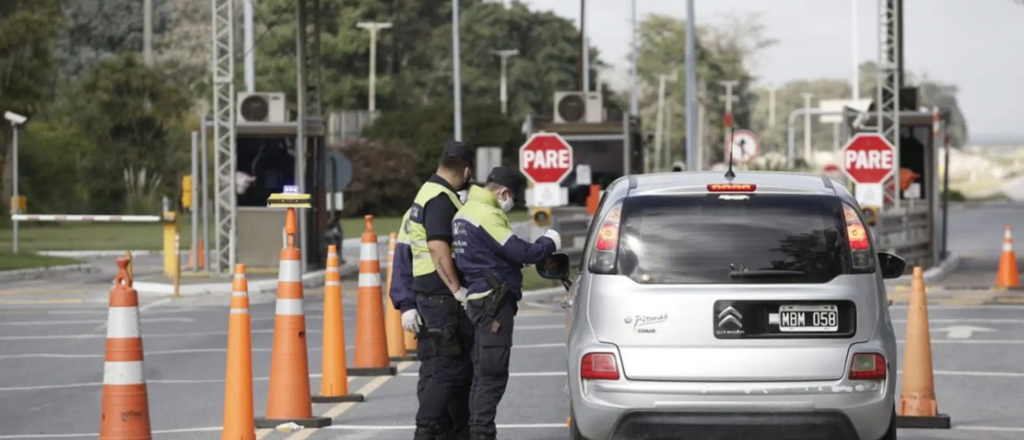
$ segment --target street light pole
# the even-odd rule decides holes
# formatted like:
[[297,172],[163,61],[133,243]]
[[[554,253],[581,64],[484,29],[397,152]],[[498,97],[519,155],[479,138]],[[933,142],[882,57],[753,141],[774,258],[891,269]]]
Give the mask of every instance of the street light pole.
[[507,97],[507,61],[509,57],[518,55],[519,51],[516,49],[509,49],[507,50],[497,50],[493,51],[496,55],[500,57],[501,65],[500,88],[500,100],[503,115],[507,115],[508,110],[507,105],[508,100]]
[[631,115],[635,117],[639,116],[638,103],[638,69],[637,65],[638,61],[638,51],[637,47],[638,31],[636,13],[636,0],[631,0],[632,38],[632,73],[632,85],[631,108]]
[[[18,124],[12,122],[13,135],[12,142],[13,191],[13,196],[11,212],[14,214],[20,214],[20,203],[18,185],[19,187],[19,165],[18,161],[19,133],[19,129]],[[19,221],[15,218],[12,222],[13,229],[12,248],[13,253],[19,252]]]
[[719,84],[726,88],[726,93],[724,98],[725,102],[725,114],[723,118],[724,132],[725,159],[728,164],[729,158],[729,154],[731,146],[730,143],[733,125],[732,106],[733,101],[739,99],[733,96],[733,89],[740,83],[735,80],[728,80],[724,81],[719,81]]
[[813,95],[810,93],[801,93],[804,103],[804,156],[805,160],[808,165],[811,163],[812,148],[811,143],[811,118],[810,105]]
[[375,99],[376,94],[375,90],[376,78],[376,46],[378,34],[380,30],[387,29],[392,27],[392,23],[388,22],[358,22],[357,27],[361,29],[368,30],[370,34],[370,54],[369,77],[369,87],[368,108],[371,119],[376,110]]
[[452,0],[452,38],[453,54],[452,58],[453,70],[453,90],[454,112],[454,141],[462,141],[461,90],[461,72],[459,28],[460,27],[459,12],[459,0]]
[[699,145],[700,140],[696,134],[699,130],[698,125],[698,105],[696,72],[695,49],[695,11],[694,0],[687,0],[686,37],[685,45],[686,119],[686,161],[688,171],[701,171],[703,164],[700,158]]
[[655,149],[653,169],[659,172],[662,166],[662,161],[664,153],[664,116],[666,85],[666,81],[676,81],[678,78],[678,72],[674,70],[672,74],[659,74],[659,84],[657,110],[657,116],[655,136]]

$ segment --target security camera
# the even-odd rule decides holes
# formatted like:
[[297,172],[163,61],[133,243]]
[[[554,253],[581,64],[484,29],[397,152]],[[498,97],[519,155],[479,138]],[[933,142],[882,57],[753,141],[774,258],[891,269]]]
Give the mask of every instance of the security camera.
[[6,111],[4,115],[5,119],[15,125],[19,125],[23,124],[27,121],[27,117],[8,111]]

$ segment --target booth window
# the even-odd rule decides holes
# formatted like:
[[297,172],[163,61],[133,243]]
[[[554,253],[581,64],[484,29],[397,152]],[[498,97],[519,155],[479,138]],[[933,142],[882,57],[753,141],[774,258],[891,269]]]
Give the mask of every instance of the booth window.
[[294,185],[294,169],[295,165],[293,137],[262,137],[238,137],[237,142],[237,150],[236,161],[237,171],[255,178],[242,193],[237,195],[237,207],[266,207],[267,200],[272,193],[282,193],[285,185]]

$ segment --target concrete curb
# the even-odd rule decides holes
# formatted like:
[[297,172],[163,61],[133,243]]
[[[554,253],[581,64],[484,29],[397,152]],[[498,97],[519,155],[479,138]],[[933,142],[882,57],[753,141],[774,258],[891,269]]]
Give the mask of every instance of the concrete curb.
[[0,282],[9,282],[30,280],[47,278],[54,276],[80,272],[89,273],[100,270],[88,264],[75,264],[71,265],[66,265],[49,267],[21,269],[16,270],[0,271]]
[[[924,271],[923,275],[925,283],[931,283],[940,280],[957,268],[961,262],[961,258],[958,254],[950,253],[938,266],[935,266]],[[912,274],[905,275],[890,281],[897,283],[910,283],[912,280]]]
[[[214,294],[231,294],[232,281],[192,285],[179,285],[179,296],[192,296]],[[146,282],[136,281],[133,286],[141,296],[164,296],[173,294],[173,284],[169,283]],[[273,278],[268,280],[248,281],[249,295],[256,295],[276,291],[278,280]],[[315,288],[324,286],[324,270],[305,273],[302,278],[304,288]],[[340,267],[340,273],[342,277],[352,275],[358,272],[358,264],[345,264]]]

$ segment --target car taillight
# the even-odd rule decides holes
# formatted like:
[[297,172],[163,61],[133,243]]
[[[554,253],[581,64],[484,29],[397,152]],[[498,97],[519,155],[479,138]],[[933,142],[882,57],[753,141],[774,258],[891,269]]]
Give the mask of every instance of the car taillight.
[[618,380],[620,377],[618,372],[616,359],[614,353],[588,353],[582,357],[580,373],[581,379],[598,380]]
[[873,271],[875,264],[874,255],[871,251],[871,246],[866,226],[862,222],[856,209],[844,204],[843,208],[845,220],[847,240],[849,245],[854,273],[869,273]]
[[885,379],[887,375],[887,366],[884,356],[876,353],[856,353],[853,357],[848,376],[850,380],[874,380]]
[[601,220],[593,246],[593,251],[590,260],[589,268],[590,272],[598,274],[612,274],[616,273],[616,264],[618,252],[619,233],[621,216],[621,201],[609,210]]

